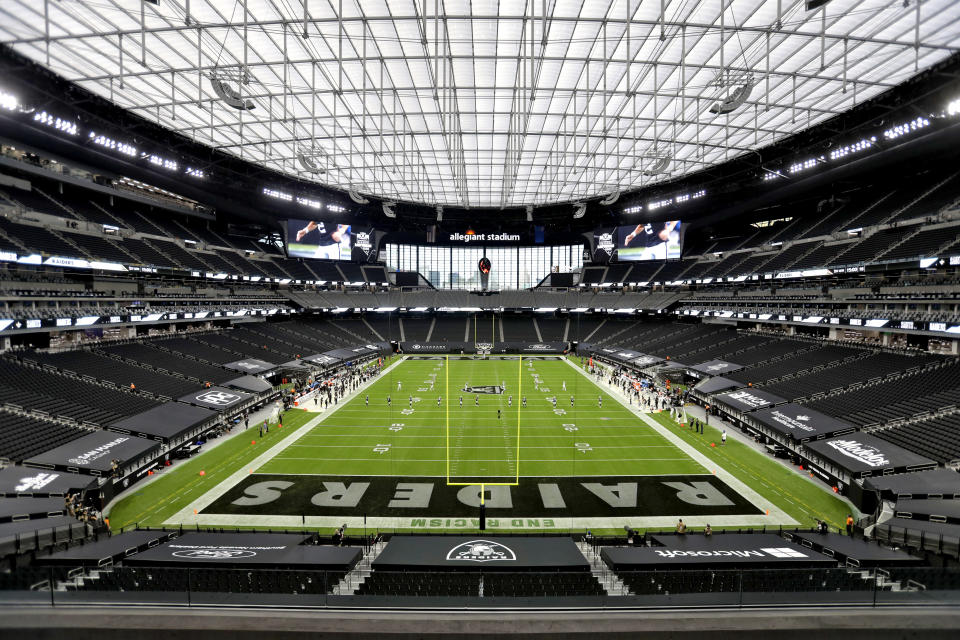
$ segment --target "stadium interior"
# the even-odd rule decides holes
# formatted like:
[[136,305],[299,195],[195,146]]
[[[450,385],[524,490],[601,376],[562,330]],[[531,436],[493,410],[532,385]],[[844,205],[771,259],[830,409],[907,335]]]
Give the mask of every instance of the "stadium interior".
[[[16,635],[191,637],[212,625],[237,636],[263,634],[248,609],[294,635],[417,637],[433,610],[452,617],[430,632],[445,637],[640,637],[641,631],[685,635],[789,632],[862,636],[909,630],[950,638],[960,626],[960,6],[948,0],[772,2],[480,2],[160,0],[58,3],[0,2],[0,603],[0,624]],[[468,610],[490,613],[468,632],[452,621]],[[518,616],[515,628],[497,627],[500,609]],[[868,619],[857,628],[838,609]]]

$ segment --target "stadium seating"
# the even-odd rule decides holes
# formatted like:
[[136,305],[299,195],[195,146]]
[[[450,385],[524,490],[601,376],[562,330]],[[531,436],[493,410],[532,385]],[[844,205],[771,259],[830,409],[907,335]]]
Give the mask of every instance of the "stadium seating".
[[512,572],[398,572],[374,571],[357,589],[357,594],[407,596],[555,597],[583,595],[603,595],[603,589],[592,574],[585,572],[520,573]]
[[5,381],[0,387],[0,403],[7,403],[18,407],[39,410],[53,416],[103,426],[119,420],[127,416],[145,411],[159,405],[158,401],[144,396],[102,386],[90,381],[83,380],[3,358],[0,362],[0,380]]
[[866,582],[862,577],[844,568],[807,570],[793,569],[772,571],[758,570],[694,570],[672,571],[618,571],[617,575],[634,595],[664,595],[692,593],[782,592],[786,591],[805,592],[830,591],[870,591],[874,589],[873,583]]
[[936,358],[924,356],[910,356],[888,353],[875,353],[865,352],[863,356],[834,366],[828,366],[805,374],[792,376],[779,382],[765,385],[764,390],[789,400],[794,400],[845,387],[879,376],[885,376],[934,362]]
[[36,352],[29,354],[30,358],[60,370],[109,381],[120,387],[128,387],[133,383],[138,391],[147,391],[156,395],[171,398],[176,398],[198,388],[198,384],[193,381],[132,364],[91,351],[70,351],[56,354]]
[[18,462],[32,457],[90,433],[88,430],[49,420],[43,420],[30,416],[0,411],[0,457],[11,461]]
[[779,360],[760,363],[742,370],[730,373],[725,376],[740,382],[759,384],[790,374],[795,374],[859,355],[863,353],[851,347],[833,346],[824,346],[800,343],[794,345],[794,349]]
[[871,381],[862,387],[838,394],[805,402],[811,408],[843,419],[859,426],[877,425],[958,404],[960,400],[960,363],[953,362],[884,380]]
[[[530,317],[512,317],[506,314],[501,317],[501,323],[504,341],[512,341],[535,342],[539,340],[536,330]],[[482,335],[486,334],[483,327],[478,327],[478,332]]]
[[343,572],[304,571],[296,570],[240,570],[205,568],[156,568],[118,567],[111,570],[103,570],[67,586],[68,590],[83,591],[104,591],[205,592],[267,594],[326,594],[343,578]]
[[193,360],[187,360],[169,352],[154,348],[152,342],[142,344],[134,343],[102,347],[101,351],[110,355],[118,356],[125,360],[134,361],[154,368],[175,372],[179,374],[203,382],[208,381],[219,383],[236,377],[236,372],[212,366]]
[[954,414],[932,417],[902,425],[885,428],[874,433],[883,439],[942,463],[952,463],[960,460],[960,414]]

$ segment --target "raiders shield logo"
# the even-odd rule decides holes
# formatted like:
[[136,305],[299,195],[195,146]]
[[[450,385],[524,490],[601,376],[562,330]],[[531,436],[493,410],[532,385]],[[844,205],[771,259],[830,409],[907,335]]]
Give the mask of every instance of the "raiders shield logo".
[[457,545],[448,552],[446,559],[450,561],[490,562],[495,561],[516,561],[516,556],[514,552],[503,544],[485,540],[473,540]]
[[219,406],[225,406],[239,400],[240,396],[222,391],[209,391],[195,397],[197,401]]

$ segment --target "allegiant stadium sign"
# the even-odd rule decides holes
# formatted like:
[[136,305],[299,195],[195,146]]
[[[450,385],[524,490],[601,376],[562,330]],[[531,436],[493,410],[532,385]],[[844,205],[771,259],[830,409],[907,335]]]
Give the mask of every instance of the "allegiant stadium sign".
[[472,243],[477,242],[504,242],[517,243],[521,241],[521,237],[519,234],[499,233],[466,233],[453,233],[449,235],[449,241],[454,242]]

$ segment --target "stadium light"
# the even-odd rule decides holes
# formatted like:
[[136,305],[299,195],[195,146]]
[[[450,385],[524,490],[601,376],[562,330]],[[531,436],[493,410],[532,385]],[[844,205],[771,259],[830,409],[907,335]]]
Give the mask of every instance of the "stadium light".
[[876,137],[874,136],[868,139],[864,138],[857,142],[831,151],[829,158],[832,160],[836,160],[851,154],[859,153],[873,146],[876,141]]
[[276,190],[265,187],[263,189],[263,194],[270,197],[290,202],[293,200],[293,196],[289,194]]
[[0,91],[0,108],[9,111],[13,111],[17,110],[19,106],[19,102],[17,97],[8,93]]
[[33,120],[40,123],[70,135],[77,135],[78,128],[75,122],[57,117],[47,113],[45,110],[35,114]]
[[949,116],[960,114],[960,99],[955,99],[948,104],[946,113]]
[[917,118],[907,123],[895,126],[883,132],[884,137],[889,140],[892,140],[920,129],[927,127],[930,123],[928,119],[923,117],[917,117]]
[[88,139],[97,145],[102,146],[108,149],[118,151],[128,156],[133,157],[137,157],[137,148],[127,143],[119,142],[102,134],[98,134],[94,131],[90,131],[88,135]]

